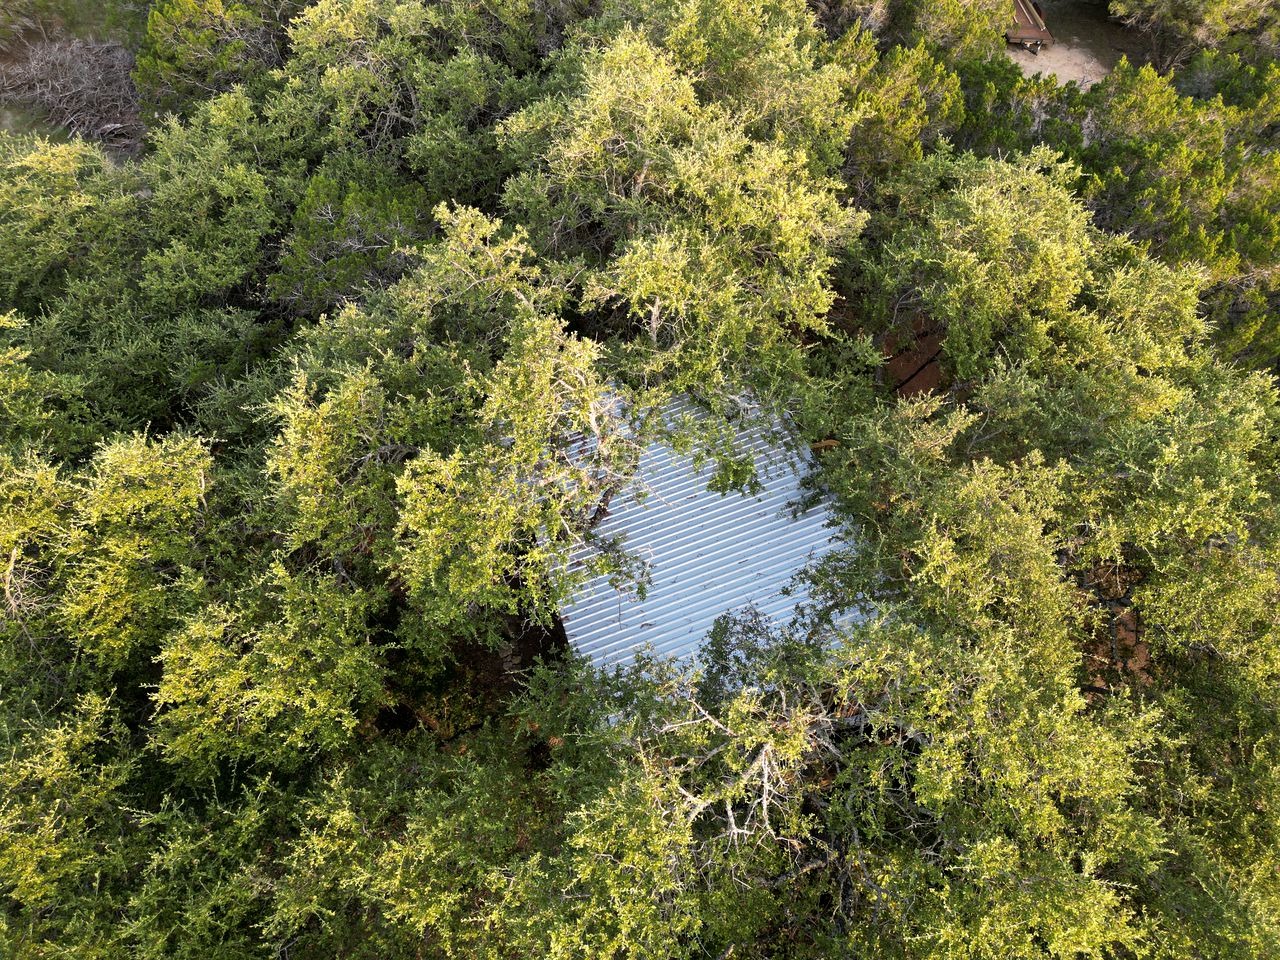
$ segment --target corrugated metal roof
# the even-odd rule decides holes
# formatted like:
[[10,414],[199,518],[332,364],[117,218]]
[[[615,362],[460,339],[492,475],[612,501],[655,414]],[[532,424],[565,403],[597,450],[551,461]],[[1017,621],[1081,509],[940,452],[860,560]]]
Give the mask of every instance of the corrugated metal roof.
[[[753,495],[715,493],[706,489],[715,469],[713,462],[696,465],[694,455],[680,454],[664,443],[651,443],[641,455],[635,482],[615,495],[605,516],[593,530],[601,538],[621,538],[621,546],[648,566],[648,588],[642,600],[633,589],[614,587],[604,575],[585,581],[560,611],[570,643],[597,666],[622,665],[648,644],[657,655],[685,658],[695,654],[719,615],[752,606],[782,625],[808,597],[805,586],[793,579],[812,559],[831,549],[833,535],[828,508],[822,503],[797,516],[802,474],[809,468],[808,458],[779,444],[776,435],[762,429],[744,429],[736,437],[737,452],[753,455],[762,489]],[[593,548],[584,546],[570,561],[579,570]],[[690,404],[680,403],[669,412],[675,415],[693,412]]]

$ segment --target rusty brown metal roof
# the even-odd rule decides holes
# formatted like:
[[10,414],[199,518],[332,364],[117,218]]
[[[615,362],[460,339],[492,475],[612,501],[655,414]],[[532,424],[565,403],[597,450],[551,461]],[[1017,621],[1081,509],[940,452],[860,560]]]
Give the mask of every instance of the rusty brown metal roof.
[[1054,40],[1037,5],[1031,0],[1013,0],[1014,23],[1005,34],[1008,42],[1028,45],[1035,44],[1046,46],[1052,45]]

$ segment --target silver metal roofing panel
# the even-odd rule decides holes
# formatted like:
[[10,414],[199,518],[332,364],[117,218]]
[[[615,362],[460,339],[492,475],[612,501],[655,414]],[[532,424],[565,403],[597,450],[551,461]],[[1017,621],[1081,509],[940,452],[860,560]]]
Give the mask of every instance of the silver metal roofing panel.
[[[570,644],[599,667],[623,665],[648,644],[657,655],[685,658],[695,655],[719,615],[753,606],[781,625],[807,600],[807,590],[794,577],[813,559],[830,550],[835,532],[829,525],[831,512],[822,503],[797,516],[796,507],[802,495],[801,478],[809,465],[806,457],[781,445],[763,429],[741,430],[736,438],[737,452],[753,454],[761,490],[754,495],[720,494],[706,489],[716,467],[710,462],[695,467],[695,456],[681,454],[661,442],[649,445],[641,455],[635,482],[615,495],[604,518],[594,527],[597,536],[621,539],[622,548],[648,564],[648,592],[642,600],[633,589],[613,587],[604,575],[585,581],[560,611]],[[570,563],[579,570],[594,548],[587,546],[575,553]],[[670,409],[674,415],[693,411],[683,402]]]

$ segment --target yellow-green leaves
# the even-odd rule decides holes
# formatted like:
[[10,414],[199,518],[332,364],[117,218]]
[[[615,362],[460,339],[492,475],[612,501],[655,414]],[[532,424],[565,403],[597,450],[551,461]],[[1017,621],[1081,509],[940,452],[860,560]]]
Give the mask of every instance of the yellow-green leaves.
[[[788,352],[798,331],[822,331],[834,298],[828,274],[849,249],[865,218],[841,202],[837,186],[799,143],[786,136],[762,137],[752,118],[700,92],[697,75],[637,31],[626,30],[601,50],[583,54],[584,81],[574,96],[532,105],[503,126],[514,151],[542,153],[535,167],[507,182],[506,206],[528,226],[534,243],[549,252],[581,256],[593,267],[585,276],[584,301],[589,310],[604,311],[609,333],[617,336],[648,335],[634,344],[636,377],[661,378],[712,397],[733,390],[759,358]],[[831,90],[831,110],[841,110],[838,90]]]
[[221,762],[258,763],[282,769],[294,768],[316,753],[338,749],[348,743],[358,723],[383,697],[383,666],[369,644],[369,597],[319,573],[291,574],[278,565],[257,588],[260,594],[238,611],[217,603],[201,609],[170,634],[159,656],[164,673],[154,696],[159,718],[155,738],[165,755],[189,775],[214,773]]
[[608,490],[627,477],[636,455],[635,443],[622,431],[619,406],[595,367],[599,349],[565,332],[561,321],[553,316],[527,315],[514,321],[508,352],[483,384],[486,400],[477,414],[483,442],[445,456],[427,451],[412,461],[400,483],[403,556],[400,565],[408,585],[446,621],[462,622],[473,608],[489,606],[544,618],[553,611],[568,585],[567,555],[580,543],[590,516]]
[[8,305],[23,303],[25,298],[51,295],[61,290],[60,272],[70,267],[75,259],[92,255],[85,243],[86,227],[112,205],[112,181],[106,157],[100,149],[81,141],[65,144],[31,141],[0,134],[0,294]]
[[305,373],[298,371],[290,388],[275,399],[271,408],[282,424],[268,454],[267,471],[277,484],[275,495],[282,508],[288,511],[287,545],[294,550],[311,543],[322,544],[337,554],[354,549],[361,538],[360,530],[375,530],[377,496],[387,493],[384,462],[397,463],[413,452],[412,448],[388,449],[380,458],[378,450],[395,446],[385,424],[387,399],[375,376],[368,369],[349,372],[317,404]]
[[112,866],[110,862],[127,817],[121,791],[135,771],[135,761],[125,746],[126,732],[107,697],[87,694],[69,707],[61,722],[32,722],[3,728],[4,759],[0,764],[0,895],[33,909],[48,909],[83,885],[90,885]]
[[184,604],[180,581],[197,576],[193,568],[211,466],[207,446],[192,438],[176,436],[156,442],[142,436],[105,446],[95,458],[94,469],[70,518],[71,528],[62,562],[67,578],[61,613],[77,645],[106,668],[121,667],[135,652],[152,650]]

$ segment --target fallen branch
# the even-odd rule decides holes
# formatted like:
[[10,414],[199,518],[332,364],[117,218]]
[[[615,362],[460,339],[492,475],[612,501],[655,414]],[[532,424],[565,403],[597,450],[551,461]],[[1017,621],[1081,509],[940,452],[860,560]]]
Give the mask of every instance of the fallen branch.
[[0,66],[0,101],[37,112],[53,125],[121,152],[135,152],[146,130],[141,121],[138,97],[131,78],[133,55],[120,44],[77,39],[63,40],[27,40],[18,47],[14,61]]

